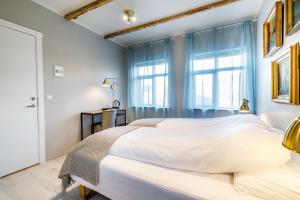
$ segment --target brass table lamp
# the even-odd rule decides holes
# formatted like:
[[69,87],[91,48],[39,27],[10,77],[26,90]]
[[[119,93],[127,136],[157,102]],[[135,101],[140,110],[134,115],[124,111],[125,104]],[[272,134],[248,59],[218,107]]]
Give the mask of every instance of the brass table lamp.
[[290,124],[285,133],[284,139],[282,145],[283,143],[283,146],[292,151],[300,154],[300,117],[296,119]]
[[238,112],[243,113],[249,113],[250,112],[249,105],[249,100],[245,99],[243,99],[242,105],[240,107],[240,111]]

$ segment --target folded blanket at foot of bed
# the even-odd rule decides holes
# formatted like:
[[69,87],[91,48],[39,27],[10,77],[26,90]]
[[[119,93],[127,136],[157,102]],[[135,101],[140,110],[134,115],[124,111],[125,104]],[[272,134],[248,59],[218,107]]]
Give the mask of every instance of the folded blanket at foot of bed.
[[64,190],[72,184],[73,180],[71,179],[71,175],[74,175],[84,179],[94,185],[97,185],[99,180],[99,164],[104,157],[108,154],[110,148],[117,139],[121,136],[134,130],[138,128],[133,126],[128,126],[126,127],[119,127],[105,130],[88,137],[84,140],[71,149],[71,150],[67,155],[59,174],[59,178],[62,179],[62,186]]

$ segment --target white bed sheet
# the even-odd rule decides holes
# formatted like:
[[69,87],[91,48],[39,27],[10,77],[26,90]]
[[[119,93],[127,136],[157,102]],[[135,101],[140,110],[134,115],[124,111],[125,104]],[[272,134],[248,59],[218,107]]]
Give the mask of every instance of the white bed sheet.
[[208,175],[210,174],[193,174],[185,172],[173,170],[156,166],[111,155],[109,155],[103,159],[100,165],[100,181],[96,187],[81,178],[75,176],[71,176],[76,182],[102,194],[114,200],[189,200],[191,199],[204,200],[258,200],[258,198],[241,194],[235,191],[232,184],[232,178],[230,174]]

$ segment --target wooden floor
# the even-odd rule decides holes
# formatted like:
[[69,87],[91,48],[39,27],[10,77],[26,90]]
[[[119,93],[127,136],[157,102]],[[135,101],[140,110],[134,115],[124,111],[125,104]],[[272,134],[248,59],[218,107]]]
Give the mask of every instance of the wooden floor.
[[[69,188],[66,193],[62,193],[60,186],[60,181],[57,177],[61,166],[64,159],[64,157],[60,157],[60,158],[50,161],[45,164],[35,166],[19,172],[0,179],[0,200],[80,200],[79,191],[79,185],[76,184]],[[90,199],[93,200],[104,200],[99,194]]]

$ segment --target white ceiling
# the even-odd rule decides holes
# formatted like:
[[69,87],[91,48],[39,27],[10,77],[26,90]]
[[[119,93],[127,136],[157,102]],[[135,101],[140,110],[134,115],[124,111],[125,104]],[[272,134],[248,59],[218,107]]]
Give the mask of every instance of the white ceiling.
[[[96,33],[102,36],[106,34],[156,19],[181,12],[198,6],[213,2],[214,0],[113,0],[113,1],[99,8],[85,14],[73,21],[80,25],[91,30]],[[113,38],[112,41],[125,46],[142,42],[176,35],[192,31],[205,29],[217,26],[229,24],[256,17],[264,0],[241,0],[235,3],[196,14],[153,27]],[[62,16],[74,10],[94,1],[95,0],[32,0],[35,2]],[[123,10],[127,9],[130,8],[134,10],[137,18],[137,21],[129,25],[122,20],[122,16]]]

